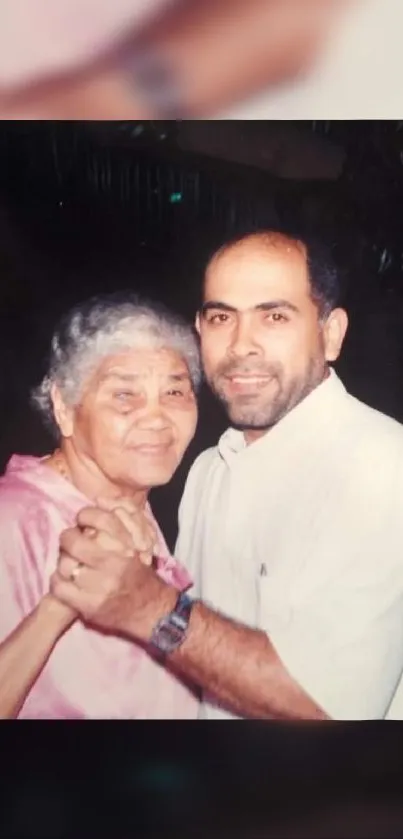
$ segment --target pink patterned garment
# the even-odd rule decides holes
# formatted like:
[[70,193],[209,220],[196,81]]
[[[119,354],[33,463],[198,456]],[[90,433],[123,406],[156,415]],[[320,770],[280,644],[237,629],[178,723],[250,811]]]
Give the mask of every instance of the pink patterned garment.
[[[197,717],[198,703],[188,689],[149,657],[142,649],[126,639],[103,635],[77,621],[57,643],[46,665],[27,698],[18,717],[22,719],[189,719]],[[73,524],[80,509],[90,504],[87,498],[38,458],[14,455],[0,481],[0,641],[5,639],[24,617],[31,612],[48,589],[49,580],[56,566],[59,550],[59,538],[62,531]],[[170,555],[159,530],[160,540],[159,575],[182,591],[192,584],[187,573]]]

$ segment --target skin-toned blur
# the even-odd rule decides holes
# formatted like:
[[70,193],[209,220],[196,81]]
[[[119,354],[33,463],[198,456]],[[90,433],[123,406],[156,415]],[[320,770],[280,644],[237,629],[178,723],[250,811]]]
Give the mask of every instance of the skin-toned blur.
[[242,429],[248,442],[260,436],[283,417],[326,377],[329,362],[336,360],[340,352],[347,325],[347,316],[343,309],[336,308],[324,318],[311,294],[306,252],[303,245],[277,234],[267,237],[263,234],[255,234],[222,250],[211,260],[206,273],[203,305],[195,323],[201,338],[202,358],[206,377],[214,393],[223,404],[233,425]]
[[93,497],[92,489],[96,488],[95,496],[113,497],[117,486],[120,491],[127,486],[127,495],[140,504],[150,488],[167,483],[173,475],[194,435],[197,421],[197,405],[186,364],[178,354],[171,350],[154,350],[142,348],[109,356],[103,360],[88,382],[79,405],[73,408],[66,406],[57,388],[53,389],[53,401],[56,420],[62,435],[62,451],[75,482],[88,497]]
[[[38,19],[35,2],[3,0],[0,16],[0,89],[0,114],[2,118],[145,119],[164,116],[130,69],[136,56],[150,56],[166,67],[180,98],[180,106],[187,115],[206,116],[268,85],[283,81],[307,69],[326,42],[344,8],[355,0],[154,0],[148,13],[146,5],[138,0],[120,0],[113,4],[98,0],[96,15],[93,0],[81,0],[80,4],[60,0],[50,16],[44,16],[45,0],[39,3],[46,25],[41,26],[37,45],[34,35]],[[21,3],[24,7],[23,26],[21,15]],[[104,5],[109,8],[101,14]]]

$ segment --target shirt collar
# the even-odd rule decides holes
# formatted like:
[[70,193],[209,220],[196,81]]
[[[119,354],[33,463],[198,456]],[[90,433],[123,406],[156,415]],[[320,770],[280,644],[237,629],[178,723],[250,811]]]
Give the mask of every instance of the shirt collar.
[[269,446],[277,445],[280,440],[287,440],[297,427],[300,431],[305,426],[312,432],[315,428],[315,434],[322,427],[327,425],[334,415],[335,405],[339,405],[348,393],[333,368],[330,368],[330,375],[273,427],[254,443],[246,445],[243,432],[229,427],[218,440],[218,452],[229,466],[236,455],[244,452],[253,455],[258,455]]

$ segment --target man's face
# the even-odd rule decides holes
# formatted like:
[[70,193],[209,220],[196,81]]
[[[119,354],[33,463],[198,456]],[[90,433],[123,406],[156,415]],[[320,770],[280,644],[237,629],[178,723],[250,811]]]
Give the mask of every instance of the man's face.
[[335,360],[339,355],[347,324],[345,312],[336,308],[326,320],[321,320],[317,306],[311,296],[305,250],[301,244],[279,237],[273,245],[247,240],[231,248],[212,260],[207,271],[204,293],[204,302],[196,324],[200,334],[202,355],[206,377],[214,393],[225,406],[231,423],[245,430],[247,441],[260,436],[286,414],[323,380],[327,372],[327,362]]

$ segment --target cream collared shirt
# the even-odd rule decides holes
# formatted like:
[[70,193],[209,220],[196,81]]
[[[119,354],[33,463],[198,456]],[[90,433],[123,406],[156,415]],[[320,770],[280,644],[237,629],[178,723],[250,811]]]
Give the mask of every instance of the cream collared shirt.
[[[333,370],[330,377],[263,437],[246,448],[242,433],[229,428],[215,447],[200,454],[190,471],[179,512],[180,531],[175,553],[195,579],[195,593],[207,603],[236,620],[266,632],[290,674],[334,720],[357,720],[386,718],[403,719],[403,687],[398,687],[403,674],[403,426],[350,396]],[[217,719],[232,716],[206,698],[202,716]]]

